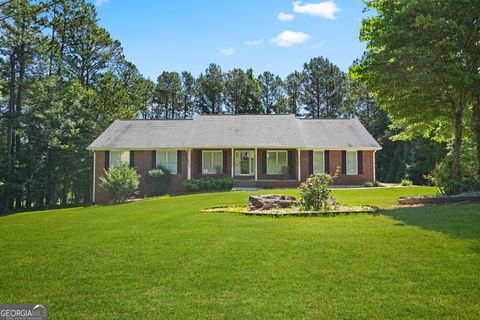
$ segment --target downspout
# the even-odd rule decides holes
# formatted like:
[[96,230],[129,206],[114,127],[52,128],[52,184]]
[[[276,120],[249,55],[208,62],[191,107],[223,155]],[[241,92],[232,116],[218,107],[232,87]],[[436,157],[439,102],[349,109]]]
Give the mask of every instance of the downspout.
[[373,153],[373,182],[377,181],[376,180],[376,165],[375,156],[376,150],[374,150]]

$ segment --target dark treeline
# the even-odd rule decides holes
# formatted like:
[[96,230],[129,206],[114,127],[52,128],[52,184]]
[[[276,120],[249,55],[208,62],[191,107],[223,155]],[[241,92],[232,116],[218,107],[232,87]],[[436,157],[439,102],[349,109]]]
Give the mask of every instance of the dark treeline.
[[[92,153],[85,149],[114,119],[187,119],[199,114],[294,114],[301,117],[318,118],[358,117],[385,149],[377,153],[377,178],[382,181],[397,182],[406,175],[416,183],[424,183],[423,174],[430,172],[437,161],[443,158],[442,149],[436,143],[421,139],[405,142],[390,141],[390,137],[398,133],[389,128],[390,122],[385,112],[377,108],[373,100],[362,84],[355,82],[326,58],[318,57],[304,64],[303,70],[293,72],[284,79],[267,71],[255,76],[253,69],[243,70],[238,68],[225,72],[217,64],[210,64],[205,71],[197,77],[188,72],[162,72],[155,83],[144,78],[133,64],[125,60],[120,43],[112,39],[107,31],[99,26],[95,7],[83,0],[51,0],[37,1],[17,0],[0,4],[0,179],[1,209],[28,209],[89,203],[91,198],[92,174]],[[432,150],[427,160],[423,156],[425,148]]]

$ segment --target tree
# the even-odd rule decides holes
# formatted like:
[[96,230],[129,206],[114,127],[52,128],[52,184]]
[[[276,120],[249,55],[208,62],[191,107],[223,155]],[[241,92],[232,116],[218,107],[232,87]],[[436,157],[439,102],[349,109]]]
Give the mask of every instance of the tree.
[[283,82],[279,76],[276,76],[270,72],[266,71],[258,77],[261,90],[261,95],[262,109],[263,113],[267,114],[278,113],[283,113],[285,110],[285,105],[286,101],[284,98],[283,86]]
[[302,75],[303,80],[302,87],[302,101],[305,107],[307,117],[318,118],[324,117],[331,118],[336,118],[344,115],[344,97],[346,77],[341,70],[327,59],[322,57],[318,57],[310,60],[310,62],[304,64]]
[[287,112],[294,115],[299,116],[301,115],[302,103],[302,75],[299,71],[295,71],[288,75],[285,81],[285,89],[287,97]]
[[155,105],[153,114],[155,118],[173,119],[180,116],[182,100],[182,84],[180,79],[180,75],[176,72],[163,72],[157,79],[153,101]]
[[199,111],[203,114],[219,114],[223,112],[223,104],[224,76],[221,69],[218,65],[211,63],[206,70],[204,74],[202,73],[197,80],[197,94],[196,101]]
[[245,83],[243,95],[243,102],[240,109],[239,113],[250,114],[260,114],[262,109],[261,104],[261,90],[260,86],[259,81],[255,76],[252,68],[248,68],[245,74]]
[[440,2],[431,0],[402,2],[392,0],[370,1],[366,2],[367,8],[374,9],[377,14],[363,21],[361,32],[361,39],[367,42],[367,51],[362,61],[352,68],[352,75],[366,84],[369,91],[373,93],[380,106],[386,110],[397,126],[403,129],[400,138],[410,139],[417,135],[432,136],[439,141],[451,141],[453,148],[451,175],[456,191],[460,191],[460,159],[464,129],[464,116],[471,86],[478,73],[478,64],[473,74],[462,49],[473,44],[478,37],[473,36],[478,25],[478,12],[471,14],[472,8],[479,8],[478,1],[444,1]]
[[181,111],[183,119],[192,118],[196,110],[195,109],[196,83],[195,79],[191,73],[187,71],[183,71],[181,74]]
[[224,97],[225,101],[226,111],[231,114],[243,113],[243,109],[246,92],[245,85],[246,87],[246,77],[245,73],[242,69],[236,68],[225,74],[225,84]]

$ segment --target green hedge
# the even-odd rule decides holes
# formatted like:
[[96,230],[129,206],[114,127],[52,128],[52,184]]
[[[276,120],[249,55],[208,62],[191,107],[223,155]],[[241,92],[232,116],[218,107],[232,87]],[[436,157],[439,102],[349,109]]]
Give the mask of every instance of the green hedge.
[[209,178],[195,179],[185,180],[184,185],[188,192],[208,191],[211,190],[222,190],[231,189],[234,184],[234,180],[231,176],[226,178],[220,179]]

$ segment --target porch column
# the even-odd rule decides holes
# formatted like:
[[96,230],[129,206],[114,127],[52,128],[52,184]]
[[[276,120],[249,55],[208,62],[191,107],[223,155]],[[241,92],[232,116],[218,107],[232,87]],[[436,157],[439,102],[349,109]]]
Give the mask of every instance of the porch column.
[[258,175],[258,171],[257,169],[258,165],[257,152],[257,148],[255,148],[254,160],[255,166],[255,181],[257,181]]
[[231,176],[233,179],[234,175],[234,150],[232,147],[231,152]]
[[187,160],[188,158],[187,164],[188,162],[187,167],[188,167],[187,170],[187,179],[190,180],[191,178],[191,149],[188,149],[187,152]]
[[297,177],[298,181],[301,181],[301,165],[300,161],[301,155],[301,150],[299,149],[297,149],[297,169],[298,167]]

